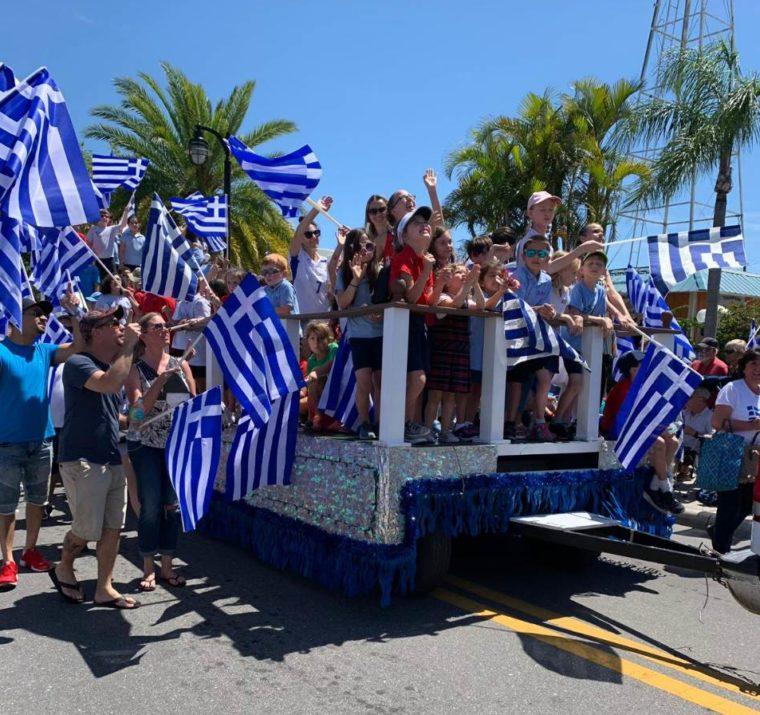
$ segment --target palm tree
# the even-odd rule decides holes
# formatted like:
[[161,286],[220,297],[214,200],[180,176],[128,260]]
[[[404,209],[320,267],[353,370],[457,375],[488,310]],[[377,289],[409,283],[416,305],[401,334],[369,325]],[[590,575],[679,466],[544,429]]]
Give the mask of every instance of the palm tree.
[[[760,78],[757,74],[741,75],[737,53],[723,40],[701,49],[685,48],[673,51],[663,64],[656,82],[668,91],[669,97],[653,98],[639,106],[634,114],[630,129],[632,135],[649,144],[661,141],[665,145],[652,166],[652,180],[648,186],[640,187],[632,199],[649,203],[664,203],[695,177],[717,169],[713,226],[725,226],[728,195],[732,189],[732,154],[736,149],[751,146],[760,136]],[[721,270],[711,268],[708,279],[708,300],[705,334],[714,335],[717,324],[717,304]]]
[[[224,155],[217,141],[209,145],[209,159],[201,166],[192,165],[187,148],[197,123],[214,128],[224,136],[235,135],[251,148],[294,131],[296,127],[293,122],[280,119],[267,121],[246,132],[241,131],[255,88],[255,81],[248,81],[234,88],[228,98],[219,101],[213,106],[203,87],[190,81],[180,70],[167,63],[162,63],[166,88],[155,78],[145,73],[138,73],[138,79],[117,78],[114,83],[121,100],[120,105],[98,105],[90,113],[102,121],[87,128],[85,136],[106,142],[114,153],[144,157],[151,161],[139,190],[144,199],[138,203],[138,212],[145,212],[151,193],[156,192],[165,200],[172,196],[184,196],[196,190],[209,196],[222,186]],[[230,256],[233,262],[246,267],[255,267],[266,251],[285,251],[292,231],[278,210],[235,164],[233,168],[230,226]]]

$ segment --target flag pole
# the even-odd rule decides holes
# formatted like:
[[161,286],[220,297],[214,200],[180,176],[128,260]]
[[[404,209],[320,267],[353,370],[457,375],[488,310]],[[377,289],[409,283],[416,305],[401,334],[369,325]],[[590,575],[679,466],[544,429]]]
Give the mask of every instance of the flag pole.
[[306,202],[311,206],[316,209],[324,216],[333,223],[339,228],[344,228],[346,224],[343,224],[336,219],[326,211],[316,202],[309,197],[306,197]]

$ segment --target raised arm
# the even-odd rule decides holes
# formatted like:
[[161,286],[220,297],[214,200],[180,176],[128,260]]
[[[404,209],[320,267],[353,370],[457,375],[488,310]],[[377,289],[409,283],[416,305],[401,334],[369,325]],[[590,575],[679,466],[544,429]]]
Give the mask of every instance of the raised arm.
[[98,370],[89,377],[84,386],[90,390],[104,394],[115,394],[120,391],[128,376],[132,365],[133,353],[140,335],[140,326],[136,323],[130,323],[125,327],[124,338],[124,344],[119,354],[107,371]]
[[437,192],[437,178],[434,169],[430,168],[426,170],[423,180],[427,189],[430,201],[431,208],[434,210],[431,218],[431,228],[433,229],[437,226],[444,227],[443,210]]
[[603,251],[605,247],[604,244],[594,241],[588,241],[577,246],[565,256],[551,260],[546,269],[547,273],[553,275],[561,271],[565,268],[571,265],[574,260],[583,256],[592,251]]
[[[291,239],[289,251],[291,257],[297,256],[302,248],[303,232],[307,226],[314,222],[320,212],[317,208],[311,208],[309,212],[302,219],[297,226]],[[326,196],[321,198],[318,202],[324,211],[329,211],[333,201],[332,197]]]

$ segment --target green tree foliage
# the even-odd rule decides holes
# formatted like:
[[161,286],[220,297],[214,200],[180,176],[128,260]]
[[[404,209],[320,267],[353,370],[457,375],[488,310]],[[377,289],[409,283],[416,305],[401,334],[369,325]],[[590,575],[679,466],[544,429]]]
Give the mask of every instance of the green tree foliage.
[[556,95],[547,90],[543,95],[527,94],[516,117],[499,116],[485,121],[473,131],[470,143],[450,154],[446,166],[449,177],[456,177],[458,185],[446,199],[447,216],[453,225],[467,225],[471,233],[506,225],[519,232],[526,227],[524,208],[531,193],[544,189],[564,199],[555,223],[567,225],[571,234],[576,234],[583,224],[594,220],[614,228],[613,211],[624,191],[624,185],[633,176],[645,182],[649,173],[645,164],[626,158],[622,143],[622,129],[631,112],[631,99],[639,86],[623,79],[612,85],[585,78],[574,85],[572,93]]
[[760,299],[746,302],[740,302],[728,306],[726,312],[722,313],[719,321],[716,338],[721,346],[733,339],[741,339],[746,341],[749,334],[752,319],[760,326]]
[[[138,213],[143,217],[147,213],[152,193],[157,192],[166,203],[171,196],[184,196],[198,190],[209,196],[223,187],[224,153],[218,142],[209,136],[209,157],[203,166],[194,166],[188,157],[188,145],[197,123],[214,128],[224,136],[235,134],[251,148],[295,131],[295,123],[280,119],[267,121],[248,131],[240,130],[249,110],[255,87],[255,81],[248,81],[234,88],[228,97],[213,105],[202,86],[192,82],[178,69],[167,63],[162,63],[165,85],[149,74],[139,73],[137,78],[117,78],[114,83],[121,98],[119,105],[98,105],[90,113],[101,121],[86,129],[86,137],[106,142],[115,154],[145,157],[151,162],[139,189]],[[233,158],[230,230],[230,254],[233,262],[245,267],[256,267],[266,251],[285,252],[292,231],[277,208],[239,168]],[[127,197],[120,191],[114,198],[114,209],[117,214]]]

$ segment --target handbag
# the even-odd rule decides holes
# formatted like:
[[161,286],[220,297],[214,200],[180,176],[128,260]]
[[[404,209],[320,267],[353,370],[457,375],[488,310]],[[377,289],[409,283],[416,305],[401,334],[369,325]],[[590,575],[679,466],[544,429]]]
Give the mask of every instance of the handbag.
[[728,421],[728,431],[722,431],[704,439],[701,449],[697,471],[696,486],[701,489],[720,492],[733,490],[738,488],[740,477],[743,473],[745,453],[745,443],[742,437],[732,432],[730,421]]

